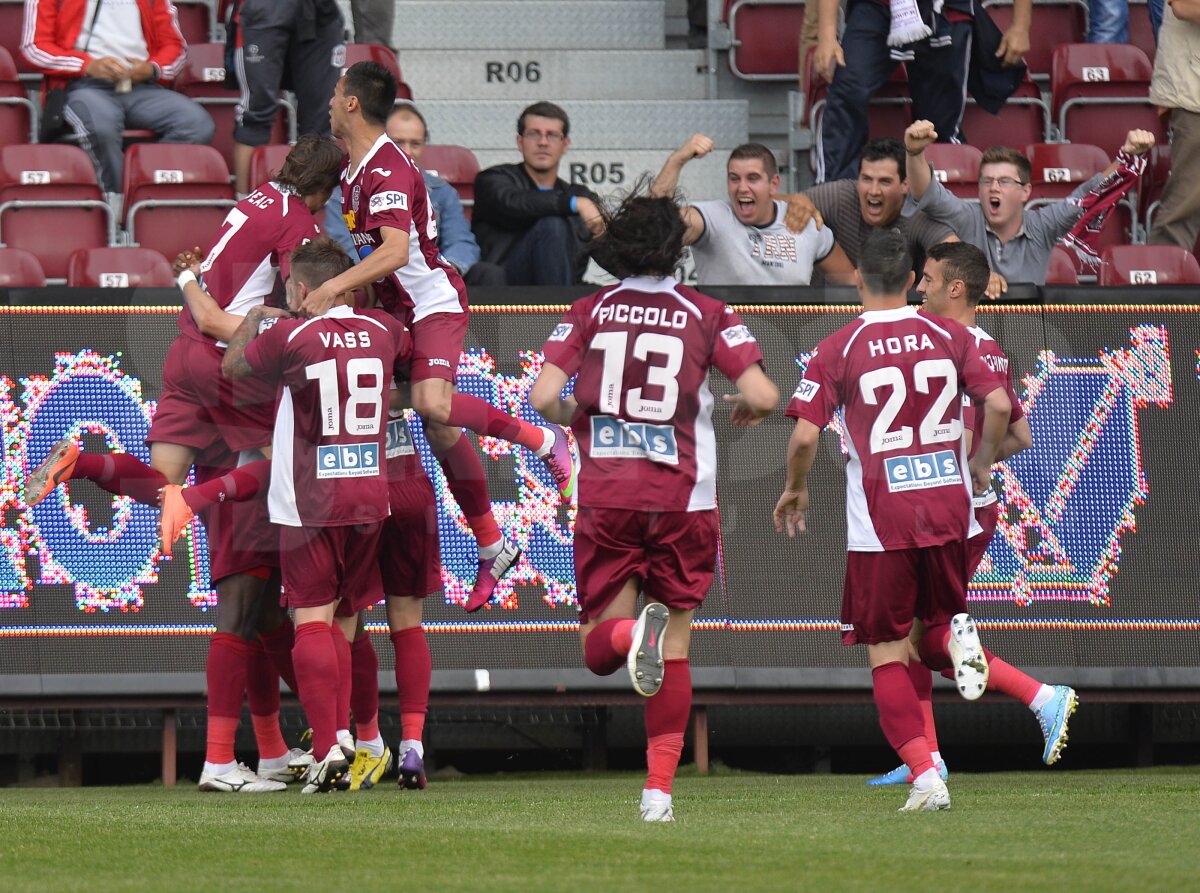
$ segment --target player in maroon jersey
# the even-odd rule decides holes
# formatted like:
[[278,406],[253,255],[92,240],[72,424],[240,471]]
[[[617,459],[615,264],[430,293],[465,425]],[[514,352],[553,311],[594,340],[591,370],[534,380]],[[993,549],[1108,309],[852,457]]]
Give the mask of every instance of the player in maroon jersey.
[[358,62],[339,81],[329,109],[333,134],[346,140],[350,152],[342,176],[343,212],[361,261],[350,270],[312,293],[305,311],[322,312],[338,293],[372,284],[379,304],[399,317],[411,331],[415,344],[412,377],[414,407],[424,420],[427,439],[476,538],[480,553],[480,572],[464,608],[473,612],[487,604],[498,580],[519,560],[518,546],[503,537],[493,516],[480,458],[463,434],[462,428],[522,445],[544,459],[563,499],[571,499],[576,473],[564,428],[535,426],[500,410],[477,397],[455,392],[455,378],[468,322],[466,291],[460,275],[437,251],[437,223],[419,168],[386,136],[385,124],[395,101],[396,81],[386,69],[374,62]]
[[[294,659],[301,701],[313,730],[313,762],[306,776],[305,792],[328,791],[348,770],[355,751],[349,735],[351,664],[350,644],[359,610],[383,597],[377,560],[382,523],[388,515],[384,414],[393,363],[401,345],[401,327],[390,315],[380,311],[354,311],[349,294],[323,314],[306,319],[286,319],[284,312],[263,306],[253,308],[228,344],[221,372],[234,380],[255,374],[281,381],[284,386],[275,420],[268,505],[272,522],[279,525],[284,603],[296,612]],[[350,261],[334,241],[322,237],[297,249],[292,255],[292,274],[287,282],[288,306],[297,311],[308,292],[343,272]]]
[[[1031,429],[1012,385],[1012,373],[1007,356],[993,338],[975,323],[976,308],[986,292],[990,273],[987,257],[977,247],[961,241],[935,245],[929,252],[917,290],[924,296],[924,309],[931,314],[960,323],[973,335],[987,366],[1003,376],[1012,407],[1008,427],[996,459],[1000,462],[1032,445]],[[1020,699],[1037,717],[1044,739],[1043,761],[1049,766],[1058,760],[1066,744],[1068,720],[1076,708],[1076,694],[1069,686],[1043,684],[985,650],[989,668],[988,687]],[[967,581],[973,577],[996,530],[999,509],[996,495],[991,489],[974,499],[974,515],[982,531],[968,540]],[[922,707],[931,756],[944,780],[947,774],[938,747],[932,705],[932,671],[919,661],[909,660],[909,673]],[[904,764],[867,784],[910,784],[911,774]],[[964,420],[973,445],[978,438],[981,416],[971,404],[964,407]]]
[[[605,676],[626,665],[636,691],[648,698],[645,713],[648,773],[639,810],[644,821],[673,821],[671,791],[691,704],[692,690],[688,653],[691,617],[709,589],[714,575],[719,527],[716,497],[716,448],[708,374],[713,367],[737,385],[732,415],[735,424],[754,425],[776,408],[778,391],[762,370],[760,347],[730,307],[678,282],[671,276],[682,253],[683,223],[675,201],[635,194],[618,209],[596,249],[605,257],[605,267],[625,273],[622,283],[576,301],[544,345],[545,363],[531,393],[531,404],[549,420],[573,426],[582,461],[574,542],[581,639],[587,668]],[[563,398],[563,389],[578,372],[572,396]],[[648,602],[638,617],[636,607],[639,590]]]
[[[342,155],[333,142],[310,136],[297,141],[275,179],[259,188],[230,211],[200,268],[201,283],[214,297],[217,309],[200,320],[185,308],[179,318],[180,332],[170,347],[164,366],[163,388],[149,435],[151,458],[149,466],[128,453],[81,454],[74,440],[61,440],[26,483],[26,499],[31,506],[43,500],[58,483],[73,478],[89,478],[108,491],[157,506],[162,486],[182,483],[194,462],[199,480],[220,475],[237,464],[240,453],[268,446],[276,396],[276,386],[254,381],[233,384],[219,375],[224,344],[249,308],[277,294],[279,269],[286,271],[290,251],[319,233],[313,212],[323,207],[336,183]],[[204,517],[209,534],[211,575],[218,591],[217,631],[210,646],[207,669],[209,710],[207,759],[200,786],[207,790],[251,792],[263,789],[234,760],[233,741],[247,691],[260,751],[259,774],[278,781],[289,778],[288,764],[293,758],[278,728],[278,673],[295,689],[291,666],[292,625],[286,613],[260,607],[271,588],[271,569],[278,564],[276,540],[261,503],[238,506],[231,503],[213,507]],[[199,288],[190,272],[180,277],[185,289]]]
[[[774,512],[776,529],[792,536],[804,530],[809,498],[806,479],[815,457],[819,434],[836,411],[842,415],[846,448],[848,559],[841,614],[843,644],[867,644],[882,731],[915,777],[904,812],[950,808],[949,793],[931,758],[922,713],[907,667],[913,649],[931,668],[953,667],[959,689],[967,698],[978,697],[987,685],[987,664],[973,621],[966,612],[966,540],[979,531],[971,512],[972,495],[990,489],[990,467],[1003,438],[1011,409],[1003,377],[990,370],[970,333],[958,323],[930,316],[906,305],[906,295],[913,282],[912,264],[903,235],[891,228],[871,233],[863,247],[856,278],[865,313],[818,344],[786,413],[797,420],[788,448],[787,483]],[[981,406],[983,416],[973,458],[968,462],[963,436],[962,393]]]

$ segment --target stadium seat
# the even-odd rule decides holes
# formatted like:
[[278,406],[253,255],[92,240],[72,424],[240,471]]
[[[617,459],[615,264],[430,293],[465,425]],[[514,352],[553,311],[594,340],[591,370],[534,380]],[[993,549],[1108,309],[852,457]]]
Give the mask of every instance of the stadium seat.
[[38,69],[28,63],[20,51],[20,46],[23,39],[24,9],[24,4],[15,0],[0,0],[0,46],[8,51],[15,64],[17,71],[27,75],[37,73]]
[[209,0],[175,0],[175,5],[177,20],[180,30],[189,49],[193,46],[209,42],[213,39],[213,18],[214,12]]
[[935,143],[927,147],[925,154],[933,169],[934,177],[955,195],[969,199],[977,199],[979,195],[979,187],[978,183],[981,154],[979,149],[971,145]]
[[35,118],[34,106],[19,78],[13,59],[7,50],[0,46],[0,144],[12,144],[33,142],[36,136],[33,130],[33,122]]
[[154,249],[166,257],[173,258],[181,251],[208,241],[221,224],[229,208],[235,204],[228,168],[219,152],[210,146],[197,145],[147,143],[135,145],[126,150],[123,177],[123,191],[126,227],[133,244]]
[[727,56],[731,72],[739,78],[750,80],[794,82],[798,76],[799,44],[805,17],[805,0],[737,0],[727,5],[727,23],[731,33],[732,45]]
[[973,98],[968,97],[962,126],[969,143],[983,149],[995,146],[1019,146],[1045,140],[1050,126],[1050,112],[1038,87],[1028,76],[998,113],[994,115],[980,107]]
[[[224,44],[203,43],[188,47],[188,56],[174,86],[176,90],[202,105],[214,120],[215,131],[210,144],[219,151],[229,167],[233,167],[233,130],[236,106],[240,99],[240,92],[225,89]],[[287,143],[289,136],[291,107],[285,104],[279,109],[270,138],[272,143]]]
[[1171,172],[1171,157],[1169,144],[1156,144],[1151,150],[1146,170],[1142,177],[1139,193],[1139,206],[1146,232],[1150,229],[1152,219],[1161,202],[1162,194]]
[[[1086,41],[1088,28],[1088,0],[1034,0],[1034,24],[1030,33],[1030,48],[1024,58],[1033,80],[1048,80],[1052,67],[1052,57],[1056,47]],[[991,0],[984,3],[984,7],[1001,31],[1006,30],[1012,23],[1012,0]]]
[[271,176],[279,171],[291,149],[288,144],[273,144],[264,146],[256,147],[252,153],[250,165],[250,183],[252,188],[256,188],[270,180]]
[[386,46],[375,44],[360,44],[346,43],[345,48],[345,66],[343,72],[358,61],[375,61],[382,65],[390,71],[396,79],[397,85],[397,101],[412,100],[413,96],[410,86],[404,82],[396,54]]
[[1130,44],[1142,50],[1153,65],[1156,56],[1157,46],[1147,4],[1136,0],[1132,0],[1129,5],[1129,17],[1128,24]]
[[1152,70],[1149,61],[1141,50],[1129,45],[1073,44],[1060,47],[1054,51],[1051,80],[1052,110],[1062,138],[1067,141],[1088,143],[1099,146],[1111,159],[1120,148],[1128,131],[1137,128],[1148,130],[1155,134],[1158,142],[1167,142],[1166,127],[1147,97]]
[[1075,256],[1070,250],[1060,245],[1056,245],[1051,252],[1046,275],[1046,285],[1078,285],[1078,278]]
[[73,287],[172,287],[175,283],[170,265],[164,256],[154,250],[137,247],[104,247],[77,250],[69,257],[67,273],[67,285]]
[[1025,154],[1029,158],[1032,172],[1031,181],[1032,185],[1031,206],[1067,197],[1082,183],[1106,168],[1111,160],[1099,147],[1078,143],[1067,144],[1047,143],[1035,143],[1025,147]]
[[1101,253],[1101,265],[1099,275],[1099,286],[1125,285],[1161,285],[1200,284],[1200,267],[1193,253],[1177,246],[1169,245],[1125,245],[1107,246]]
[[38,259],[32,252],[19,248],[0,248],[0,288],[17,287],[39,288],[45,286],[46,276]]
[[424,169],[442,178],[455,188],[463,202],[465,211],[469,219],[474,199],[474,181],[481,168],[473,152],[463,146],[429,144],[424,147],[422,159]]
[[26,249],[37,256],[47,277],[65,280],[68,256],[77,248],[106,246],[115,241],[116,227],[111,208],[103,199],[92,162],[83,150],[74,145],[12,145],[0,147],[0,245]]

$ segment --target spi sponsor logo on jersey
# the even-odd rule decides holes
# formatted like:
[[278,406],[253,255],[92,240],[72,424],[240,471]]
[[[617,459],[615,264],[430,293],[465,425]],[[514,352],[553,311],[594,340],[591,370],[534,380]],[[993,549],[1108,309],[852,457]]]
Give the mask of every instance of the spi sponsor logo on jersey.
[[963,483],[956,455],[952,450],[942,450],[933,453],[891,457],[883,461],[889,492],[898,492],[939,487]]
[[592,458],[643,459],[666,464],[678,465],[679,457],[674,425],[656,425],[630,422],[610,416],[597,415],[591,418],[591,435],[590,454]]
[[374,443],[350,444],[319,446],[317,452],[317,467],[316,478],[321,479],[366,477],[379,475],[379,464],[378,445]]
[[811,402],[814,398],[820,389],[821,385],[806,378],[801,380],[793,395],[793,399],[800,400],[804,402]]
[[412,436],[404,417],[388,420],[386,432],[385,457],[391,459],[406,455],[414,455],[415,451]]
[[756,340],[748,328],[743,324],[726,328],[721,331],[721,336],[729,348],[735,348],[741,345],[755,342]]
[[555,328],[550,335],[548,341],[566,341],[574,327],[572,323],[560,323]]
[[369,203],[369,212],[373,215],[379,214],[389,210],[408,210],[408,197],[405,193],[393,190],[378,192],[371,196]]

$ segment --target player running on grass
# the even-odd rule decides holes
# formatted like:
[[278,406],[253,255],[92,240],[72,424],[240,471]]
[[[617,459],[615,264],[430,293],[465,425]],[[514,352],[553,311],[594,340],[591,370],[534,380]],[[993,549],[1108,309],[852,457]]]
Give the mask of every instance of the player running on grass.
[[[975,322],[976,309],[987,288],[990,272],[986,256],[977,247],[963,242],[937,244],[930,249],[917,290],[924,296],[924,310],[935,316],[956,321],[966,327],[974,337],[987,365],[1003,375],[1012,407],[1007,431],[995,460],[1000,461],[1028,448],[1032,443],[1031,430],[1012,386],[1012,377],[1008,359],[996,341]],[[1043,762],[1049,766],[1057,761],[1066,745],[1068,721],[1076,708],[1076,693],[1069,686],[1043,684],[985,650],[989,668],[989,688],[1020,699],[1036,716],[1044,738]],[[972,579],[996,530],[999,511],[996,495],[991,489],[973,500],[975,518],[983,531],[968,540],[966,581]],[[908,670],[922,708],[931,755],[944,781],[947,773],[938,748],[932,706],[932,671],[919,661],[910,659]],[[908,765],[903,765],[867,783],[873,785],[904,784],[912,781]],[[964,419],[971,436],[971,449],[978,440],[981,414],[973,405],[965,409]]]
[[[708,373],[714,367],[737,385],[731,419],[736,425],[755,425],[778,405],[778,391],[763,371],[758,342],[734,312],[724,304],[678,282],[671,276],[683,251],[684,228],[678,204],[669,197],[653,198],[635,194],[624,200],[597,246],[607,269],[622,271],[622,283],[576,301],[544,345],[545,362],[529,401],[548,420],[573,426],[582,459],[574,548],[581,639],[586,667],[601,676],[627,665],[635,690],[648,698],[645,711],[648,772],[639,810],[644,821],[673,821],[672,788],[691,705],[692,689],[688,654],[691,616],[709,589],[714,574],[719,527],[715,487],[716,451]],[[639,617],[635,608],[639,591],[648,601]],[[563,389],[577,372],[572,396],[563,398]]]
[[572,498],[576,472],[564,428],[536,426],[512,416],[481,399],[455,391],[455,378],[469,318],[465,285],[456,269],[438,253],[437,224],[419,168],[386,135],[385,124],[395,102],[396,80],[377,62],[358,62],[339,81],[329,107],[332,132],[346,141],[350,152],[342,174],[343,214],[361,260],[356,266],[312,292],[305,306],[306,312],[323,313],[337,294],[372,284],[380,306],[399,317],[413,334],[412,384],[414,407],[424,420],[427,439],[476,538],[480,553],[479,575],[464,608],[474,612],[487,604],[498,580],[520,559],[520,549],[501,534],[492,512],[480,457],[463,434],[463,428],[525,446],[544,460],[564,500]]
[[[816,452],[820,433],[836,412],[842,416],[846,448],[848,555],[841,614],[843,644],[867,644],[876,700],[885,737],[915,775],[903,812],[949,809],[950,795],[932,760],[921,710],[907,667],[914,649],[933,668],[954,667],[959,691],[969,698],[978,697],[987,685],[988,669],[973,621],[966,612],[966,539],[980,531],[971,514],[971,496],[990,487],[990,467],[1005,433],[1011,408],[1003,377],[989,369],[972,336],[962,325],[933,317],[906,305],[906,294],[914,278],[905,238],[893,228],[870,233],[860,256],[856,280],[865,313],[818,344],[786,412],[797,421],[788,448],[787,483],[773,514],[777,531],[804,532],[809,499],[807,480]],[[962,399],[964,391],[980,406],[983,419],[969,471],[963,438]]]

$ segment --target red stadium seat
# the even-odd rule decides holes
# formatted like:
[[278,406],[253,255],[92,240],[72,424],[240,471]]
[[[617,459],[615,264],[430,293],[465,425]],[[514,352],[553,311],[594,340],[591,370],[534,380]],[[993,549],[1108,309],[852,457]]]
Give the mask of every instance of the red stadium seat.
[[[1030,51],[1023,57],[1034,80],[1046,80],[1051,72],[1053,52],[1057,46],[1086,41],[1088,26],[1088,3],[1084,0],[1034,0],[1033,25],[1030,34]],[[1012,23],[1012,0],[990,0],[983,5],[1002,32],[1007,29]]]
[[123,190],[126,227],[134,244],[154,249],[166,257],[173,258],[181,251],[209,241],[235,202],[228,168],[218,151],[210,146],[196,145],[147,143],[132,146],[125,152]]
[[1158,142],[1167,142],[1165,124],[1149,101],[1148,92],[1152,70],[1149,61],[1141,50],[1129,45],[1073,44],[1057,48],[1053,55],[1051,87],[1053,112],[1063,140],[1098,145],[1111,159],[1120,148],[1128,130],[1139,128],[1154,132]]
[[[222,155],[229,167],[233,167],[233,131],[236,106],[240,99],[240,92],[225,89],[224,44],[203,43],[188,47],[188,57],[174,85],[176,90],[203,105],[213,119],[216,127],[211,143]],[[281,106],[270,137],[272,143],[287,143],[289,133],[288,114],[291,107]]]
[[981,153],[979,149],[971,145],[934,143],[926,148],[926,157],[932,166],[934,177],[955,195],[970,199],[978,198],[979,192],[978,182]]
[[291,149],[288,144],[273,144],[254,148],[250,164],[250,185],[255,188],[269,181],[273,175],[279,171]]
[[396,54],[386,46],[375,44],[359,44],[347,43],[345,47],[346,54],[344,71],[354,64],[360,61],[375,61],[387,68],[395,77],[397,84],[397,101],[413,99],[411,88],[403,80]]
[[1147,234],[1154,215],[1161,201],[1163,191],[1171,172],[1171,156],[1169,144],[1156,144],[1151,150],[1146,170],[1142,177],[1139,192],[1139,206]]
[[92,162],[85,152],[77,146],[52,144],[48,145],[12,145],[0,147],[0,244],[10,247],[25,248],[37,256],[48,278],[65,279],[68,256],[77,248],[105,246],[115,241],[116,229],[111,208],[103,199]]
[[984,149],[994,146],[1018,146],[1045,140],[1050,123],[1050,113],[1039,88],[1027,75],[1026,80],[1022,83],[997,114],[993,115],[979,106],[973,98],[968,97],[962,126],[969,143]]
[[450,183],[458,193],[468,211],[473,204],[474,194],[474,181],[481,168],[473,152],[463,146],[427,144],[424,148],[422,155],[422,167],[429,172],[438,176]]
[[174,0],[178,24],[184,39],[189,48],[195,45],[210,42],[213,38],[213,10],[208,0]]
[[13,60],[8,51],[0,46],[0,144],[8,144],[34,142],[35,136],[32,125],[35,115],[33,104],[28,97],[25,88],[19,79]]
[[1078,285],[1078,276],[1075,255],[1068,249],[1060,245],[1056,245],[1051,252],[1045,281],[1049,285]]
[[32,252],[19,248],[0,248],[0,288],[17,287],[41,288],[45,286],[46,276],[38,259]]
[[164,256],[153,250],[137,247],[106,247],[76,250],[68,260],[67,285],[73,287],[172,287],[175,283],[170,265]]
[[805,0],[735,0],[729,8],[727,20],[732,40],[728,61],[731,72],[737,77],[748,80],[781,81],[795,82],[797,76],[799,57],[799,45],[805,17]]
[[23,38],[24,12],[24,4],[15,0],[0,0],[0,46],[8,51],[18,71],[25,74],[38,73],[38,69],[30,64],[19,51]]
[[1192,252],[1174,245],[1116,245],[1105,248],[1101,253],[1101,265],[1098,282],[1101,286],[1124,285],[1157,285],[1200,284],[1200,266]]
[[1068,144],[1036,143],[1025,147],[1025,154],[1029,158],[1032,171],[1031,181],[1033,188],[1030,204],[1042,203],[1067,197],[1081,184],[1106,168],[1111,160],[1099,147],[1078,143]]

